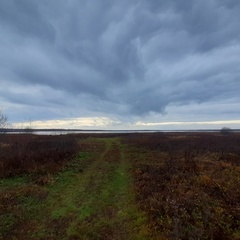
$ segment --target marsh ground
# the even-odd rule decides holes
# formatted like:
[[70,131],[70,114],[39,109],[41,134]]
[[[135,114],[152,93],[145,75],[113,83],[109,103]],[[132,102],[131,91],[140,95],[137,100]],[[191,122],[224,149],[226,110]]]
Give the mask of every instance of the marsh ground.
[[0,189],[0,239],[178,239],[240,239],[240,135],[236,133],[226,136],[214,133],[147,133],[143,134],[89,134],[58,136],[12,135],[6,136],[1,142]]

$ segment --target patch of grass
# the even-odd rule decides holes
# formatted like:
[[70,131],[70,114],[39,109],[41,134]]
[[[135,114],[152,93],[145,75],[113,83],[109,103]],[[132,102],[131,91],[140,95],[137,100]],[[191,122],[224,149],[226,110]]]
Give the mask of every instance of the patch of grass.
[[32,233],[30,237],[34,239],[46,239],[46,238],[48,234],[47,230],[44,226],[40,225],[37,223],[35,231]]
[[[47,190],[45,188],[30,184],[32,183],[21,182],[21,184],[14,184],[13,188],[8,187],[8,188],[1,192],[0,203],[0,220],[1,224],[0,235],[0,239],[9,239],[9,236],[13,236],[21,234],[26,230],[27,231],[29,226],[25,223],[32,222],[31,227],[33,227],[33,223],[40,215],[41,211],[42,201],[46,198],[47,194]],[[21,226],[21,232],[17,229]]]
[[93,239],[109,238],[130,239],[147,239],[148,232],[144,227],[146,219],[143,213],[140,213],[135,203],[133,188],[133,183],[130,171],[131,164],[129,162],[125,157],[124,153],[125,149],[121,144],[119,138],[115,138],[111,139],[107,138],[108,139],[100,139],[106,143],[106,150],[101,156],[102,159],[99,165],[96,169],[94,177],[92,180],[92,190],[89,194],[89,196],[86,195],[87,199],[82,206],[91,211],[83,217],[85,218],[79,217],[75,223],[75,228],[72,224],[71,228],[74,232],[74,236]]
[[[0,205],[1,225],[0,238],[6,239],[9,234],[17,239],[25,231],[26,238],[29,232],[29,236],[37,238],[39,237],[46,238],[55,233],[48,227],[55,224],[54,221],[58,224],[58,219],[61,223],[61,219],[66,218],[70,219],[72,214],[78,214],[77,201],[78,198],[76,189],[82,176],[82,171],[86,169],[93,159],[94,154],[92,153],[82,151],[73,160],[68,162],[60,172],[53,174],[46,174],[48,175],[34,173],[29,175],[24,175],[17,177],[0,178]],[[21,231],[16,230],[21,227]]]
[[0,239],[5,235],[12,230],[14,226],[17,222],[17,220],[16,215],[15,217],[13,213],[6,213],[8,214],[0,215]]
[[7,188],[11,188],[18,187],[25,185],[28,183],[29,183],[29,177],[25,176],[20,176],[16,177],[12,177],[4,178],[0,178],[0,191],[2,191]]
[[95,172],[94,179],[92,183],[93,188],[89,195],[85,193],[85,199],[80,207],[80,214],[75,221],[71,224],[67,230],[69,237],[78,237],[84,239],[98,239],[107,238],[132,239],[147,239],[148,232],[146,228],[143,227],[146,222],[146,218],[143,213],[139,212],[134,200],[134,195],[131,175],[129,171],[130,167],[130,164],[122,153],[125,149],[121,149],[119,139],[109,140],[110,139],[105,140],[109,150],[101,157],[105,160],[101,162],[101,168]]
[[[0,200],[0,207],[1,219],[3,223],[2,235],[0,239],[9,239],[9,236],[16,239],[132,239],[148,239],[149,234],[144,213],[139,210],[135,202],[134,183],[131,173],[132,166],[128,158],[125,154],[129,146],[123,146],[120,138],[111,137],[105,138],[101,137],[95,138],[80,139],[78,143],[81,151],[71,160],[66,162],[56,171],[44,172],[32,172],[26,176],[6,179],[8,178],[1,179],[0,191],[5,194]],[[144,158],[144,152],[141,157]]]
[[70,171],[76,173],[81,173],[89,165],[92,160],[94,156],[94,154],[93,153],[85,152],[79,152],[72,161],[67,164],[64,171]]

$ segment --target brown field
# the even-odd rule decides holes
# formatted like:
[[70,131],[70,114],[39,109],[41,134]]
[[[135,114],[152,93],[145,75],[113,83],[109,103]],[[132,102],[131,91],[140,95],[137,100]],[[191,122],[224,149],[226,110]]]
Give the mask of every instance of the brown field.
[[55,136],[40,136],[31,134],[19,135],[3,135],[0,141],[0,239],[156,239],[169,240],[186,239],[240,240],[240,133],[234,133],[226,135],[218,133],[132,133],[130,134],[74,134]]
[[160,239],[240,239],[240,135],[236,134],[229,136],[224,136],[214,133],[189,133],[187,134],[180,133],[176,134],[168,134],[134,135],[124,139],[125,144],[131,149],[136,149],[129,152],[133,168],[134,182],[137,201],[142,210],[147,213],[150,227]]

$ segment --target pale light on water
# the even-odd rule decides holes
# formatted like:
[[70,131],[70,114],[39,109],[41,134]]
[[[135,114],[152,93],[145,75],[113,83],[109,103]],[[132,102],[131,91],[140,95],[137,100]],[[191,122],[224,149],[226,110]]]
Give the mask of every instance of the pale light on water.
[[[13,131],[8,131],[4,133],[11,134],[26,134],[45,135],[56,135],[75,134],[117,134],[136,133],[152,133],[177,132],[219,132],[219,130],[213,130],[207,129],[209,130],[33,130],[30,132],[23,131],[19,130]],[[235,132],[239,132],[239,130],[235,129],[237,130],[232,130]]]

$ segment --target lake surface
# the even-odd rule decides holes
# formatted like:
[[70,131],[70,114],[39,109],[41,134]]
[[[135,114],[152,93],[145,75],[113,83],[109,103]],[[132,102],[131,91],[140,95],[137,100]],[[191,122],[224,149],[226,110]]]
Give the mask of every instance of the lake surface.
[[[170,132],[168,133],[175,132],[218,132],[221,130],[37,130],[27,131],[27,132],[23,130],[10,130],[12,131],[7,131],[4,133],[11,134],[27,134],[46,135],[56,135],[75,134],[117,134],[136,133],[153,133]],[[235,132],[239,132],[239,130],[235,129],[237,130],[232,130]]]
[[34,131],[34,134],[41,135],[53,135],[70,134],[82,134],[80,133],[87,134],[108,134],[131,133],[149,133],[162,132],[158,130],[150,131],[133,130],[125,131],[118,130],[110,131],[101,131],[95,130],[97,131],[91,130],[84,130],[80,131]]

